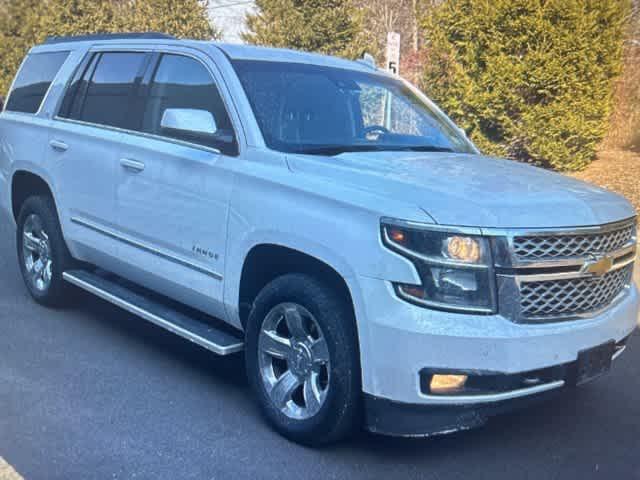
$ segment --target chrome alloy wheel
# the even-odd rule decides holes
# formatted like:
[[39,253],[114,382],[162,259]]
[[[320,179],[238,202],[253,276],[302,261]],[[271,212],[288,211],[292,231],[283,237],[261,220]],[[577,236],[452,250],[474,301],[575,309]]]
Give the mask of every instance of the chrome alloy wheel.
[[276,306],[267,314],[261,328],[258,341],[259,365],[262,382],[273,405],[288,417],[297,420],[308,419],[318,413],[326,399],[330,383],[330,359],[326,340],[314,316],[306,309],[300,305],[292,303],[283,303]]
[[43,292],[49,288],[52,278],[52,268],[51,249],[48,235],[44,229],[42,219],[36,214],[30,214],[25,221],[23,229],[22,240],[22,244],[23,260],[27,279],[36,290]]

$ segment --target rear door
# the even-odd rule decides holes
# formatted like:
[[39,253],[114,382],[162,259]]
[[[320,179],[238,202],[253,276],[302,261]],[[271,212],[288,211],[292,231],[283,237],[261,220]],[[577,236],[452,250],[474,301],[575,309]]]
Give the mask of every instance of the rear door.
[[111,234],[117,222],[117,215],[115,207],[115,186],[118,170],[118,158],[124,130],[131,128],[130,118],[134,93],[149,59],[149,54],[142,51],[93,51],[88,54],[77,70],[67,90],[60,109],[51,126],[49,140],[49,150],[63,208],[62,214],[66,227],[67,238],[73,245],[75,253],[85,260],[100,265],[108,265],[113,258],[117,258],[119,246]]
[[[140,113],[138,134],[125,135],[117,169],[116,206],[118,213],[118,233],[126,240],[121,247],[121,260],[129,265],[128,276],[137,282],[218,317],[224,316],[222,301],[222,286],[228,207],[233,177],[228,166],[237,161],[237,145],[233,126],[219,87],[221,82],[215,67],[207,56],[191,49],[175,48],[156,52],[151,66],[141,84],[139,94],[144,104]],[[168,109],[211,113],[218,130],[216,138],[207,138],[162,127],[162,118]]]

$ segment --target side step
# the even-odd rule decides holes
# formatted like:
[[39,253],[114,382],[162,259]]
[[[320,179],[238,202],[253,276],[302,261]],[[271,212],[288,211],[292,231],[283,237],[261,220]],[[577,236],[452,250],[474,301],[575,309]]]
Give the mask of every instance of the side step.
[[84,270],[73,270],[63,272],[63,278],[68,282],[169,331],[219,355],[228,355],[243,350],[243,341],[240,335],[223,326],[218,327],[214,325],[220,321],[199,312],[192,315],[188,315],[178,310],[175,305],[170,302],[165,303],[155,299],[156,295],[145,295],[141,288],[129,288],[126,282],[117,282],[111,279],[118,277],[104,275]]

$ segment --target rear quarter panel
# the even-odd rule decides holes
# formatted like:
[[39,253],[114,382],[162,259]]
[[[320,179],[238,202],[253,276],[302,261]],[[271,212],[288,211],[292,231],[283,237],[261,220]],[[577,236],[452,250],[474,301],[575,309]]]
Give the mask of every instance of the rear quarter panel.
[[[81,46],[74,50],[64,49],[70,53],[56,76],[49,89],[37,114],[4,111],[0,113],[0,207],[9,213],[9,217],[13,219],[11,200],[11,182],[16,171],[23,170],[36,174],[47,182],[57,201],[58,197],[55,183],[50,173],[50,167],[47,163],[47,155],[48,132],[51,118],[62,96],[68,80],[87,48]],[[62,49],[52,46],[41,46],[33,48],[31,52],[58,51]]]
[[48,137],[47,129],[49,120],[32,115],[10,112],[3,112],[0,116],[0,197],[1,207],[8,212],[10,218],[13,219],[11,196],[11,182],[16,171],[25,170],[41,176],[49,185],[55,196],[56,192],[53,187],[53,183],[47,169],[45,157],[45,147]]

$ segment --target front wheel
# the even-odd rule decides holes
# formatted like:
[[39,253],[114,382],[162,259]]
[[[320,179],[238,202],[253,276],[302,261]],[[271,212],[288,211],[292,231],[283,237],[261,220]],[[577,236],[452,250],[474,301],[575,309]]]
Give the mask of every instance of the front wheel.
[[308,445],[318,445],[336,441],[353,431],[359,419],[360,387],[360,372],[356,333],[353,315],[345,300],[317,279],[307,275],[289,274],[275,279],[262,290],[256,299],[248,320],[246,333],[245,354],[249,382],[258,399],[261,409],[272,426],[287,438]]

